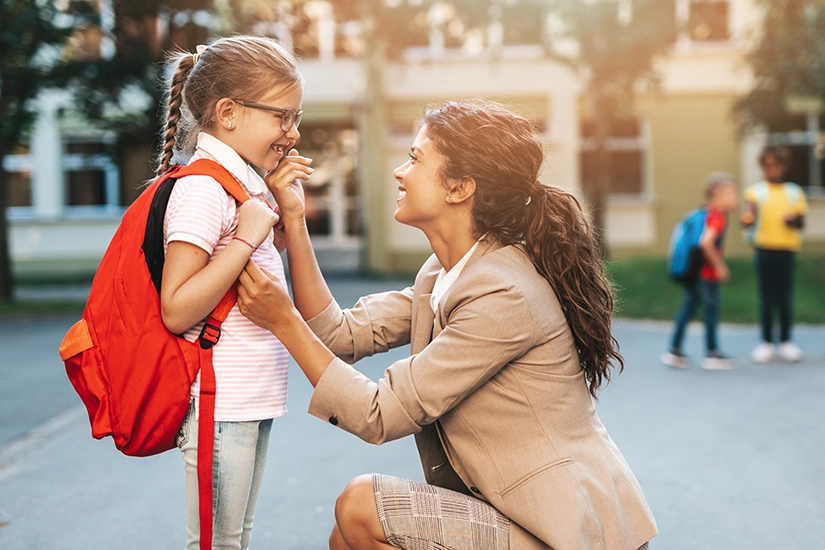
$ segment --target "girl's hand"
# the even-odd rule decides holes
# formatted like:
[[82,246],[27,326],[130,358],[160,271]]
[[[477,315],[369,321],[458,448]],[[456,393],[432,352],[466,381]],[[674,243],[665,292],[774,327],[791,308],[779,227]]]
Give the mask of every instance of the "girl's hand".
[[309,179],[314,170],[310,166],[312,159],[300,156],[296,149],[292,149],[288,155],[281,159],[277,168],[267,173],[264,178],[267,185],[272,192],[276,202],[285,221],[293,219],[302,219],[305,213],[305,205],[303,188],[300,181]]
[[241,313],[255,324],[273,332],[277,337],[280,328],[286,325],[299,315],[295,309],[285,282],[259,268],[253,261],[249,261],[240,275],[237,287],[238,295],[237,302]]
[[273,227],[279,220],[279,216],[268,205],[261,201],[252,199],[245,202],[239,207],[239,217],[236,235],[256,246],[265,240],[268,236]]

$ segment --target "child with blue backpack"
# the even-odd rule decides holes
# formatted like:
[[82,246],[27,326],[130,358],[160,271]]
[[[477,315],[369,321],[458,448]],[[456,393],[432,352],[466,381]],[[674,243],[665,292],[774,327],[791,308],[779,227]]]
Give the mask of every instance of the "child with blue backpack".
[[[704,185],[707,201],[704,207],[688,215],[675,232],[673,242],[683,246],[672,246],[670,262],[674,264],[682,263],[684,267],[676,274],[671,264],[671,275],[683,285],[683,300],[675,319],[675,325],[669,350],[660,357],[663,364],[676,368],[689,368],[689,360],[682,347],[687,327],[700,305],[704,310],[705,338],[706,355],[701,367],[707,370],[728,370],[736,368],[730,358],[719,350],[717,334],[721,306],[720,285],[730,279],[730,274],[723,257],[723,246],[728,213],[738,205],[738,181],[730,174],[718,172],[710,174],[706,179]],[[686,244],[684,239],[690,239],[691,224],[701,223],[696,232],[696,242]],[[682,258],[673,257],[674,249]]]

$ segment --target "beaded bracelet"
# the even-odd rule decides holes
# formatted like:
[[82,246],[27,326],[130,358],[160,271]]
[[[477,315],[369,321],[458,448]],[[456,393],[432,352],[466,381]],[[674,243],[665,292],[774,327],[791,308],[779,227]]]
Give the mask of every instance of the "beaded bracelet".
[[242,238],[237,236],[233,236],[233,240],[237,240],[247,245],[251,248],[253,252],[257,250],[258,246],[258,245],[253,244],[246,240]]

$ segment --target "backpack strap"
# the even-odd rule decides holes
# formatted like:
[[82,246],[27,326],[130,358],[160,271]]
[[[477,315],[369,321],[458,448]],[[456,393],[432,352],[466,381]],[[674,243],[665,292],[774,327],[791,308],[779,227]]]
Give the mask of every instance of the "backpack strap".
[[203,175],[210,176],[221,184],[224,189],[240,203],[243,203],[250,198],[247,193],[236,179],[227,169],[217,162],[206,158],[201,158],[187,165],[173,168],[177,168],[173,174],[175,178],[180,178],[191,175]]
[[[199,336],[200,390],[200,401],[198,425],[197,474],[198,482],[199,502],[200,550],[212,550],[213,520],[213,490],[214,413],[216,390],[216,383],[212,357],[212,348],[220,339],[222,324],[237,301],[237,293],[233,284],[207,319]],[[207,159],[199,159],[184,167],[173,167],[173,171],[169,176],[179,178],[191,175],[207,175],[219,182],[226,191],[240,203],[249,200],[249,196],[230,172],[217,162]]]

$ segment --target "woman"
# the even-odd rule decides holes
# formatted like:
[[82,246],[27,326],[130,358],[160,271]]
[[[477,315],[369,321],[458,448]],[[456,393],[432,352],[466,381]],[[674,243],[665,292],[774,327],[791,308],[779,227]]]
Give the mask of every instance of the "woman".
[[[645,547],[658,530],[637,481],[597,417],[591,396],[610,379],[611,363],[623,364],[610,331],[613,295],[603,272],[596,241],[576,200],[566,192],[539,183],[536,178],[543,159],[542,146],[527,121],[492,103],[451,103],[427,112],[408,161],[394,172],[399,191],[395,220],[423,230],[435,253],[420,270],[412,288],[363,297],[352,309],[342,311],[332,298],[315,260],[303,216],[303,202],[299,184],[272,186],[283,217],[295,306],[282,283],[250,263],[241,277],[238,300],[243,314],[274,333],[284,344],[315,388],[309,412],[376,445],[414,433],[428,484],[379,475],[361,476],[351,481],[339,498],[329,547],[334,550],[385,548],[481,549],[632,550]],[[347,365],[366,356],[410,343],[412,356],[391,365],[377,384]]]

